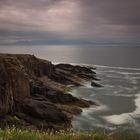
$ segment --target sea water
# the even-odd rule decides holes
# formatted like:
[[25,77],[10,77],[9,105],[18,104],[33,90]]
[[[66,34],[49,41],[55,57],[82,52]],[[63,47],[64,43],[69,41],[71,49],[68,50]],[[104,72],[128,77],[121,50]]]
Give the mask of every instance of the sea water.
[[77,97],[95,101],[99,106],[95,107],[96,106],[90,106],[92,107],[83,109],[83,113],[79,115],[74,117],[73,122],[73,127],[77,130],[91,130],[97,127],[98,127],[110,130],[126,129],[131,129],[136,130],[140,133],[140,69],[129,68],[123,68],[104,66],[96,66],[97,70],[97,74],[101,80],[97,82],[104,86],[100,88],[98,88],[92,87],[86,84],[83,84],[83,86],[76,88],[73,89],[71,93],[72,94]]

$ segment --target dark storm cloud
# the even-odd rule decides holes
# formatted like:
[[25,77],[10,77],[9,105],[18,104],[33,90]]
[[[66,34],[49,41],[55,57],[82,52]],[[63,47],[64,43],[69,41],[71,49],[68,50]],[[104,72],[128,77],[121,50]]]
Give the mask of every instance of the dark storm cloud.
[[96,38],[106,38],[110,39],[115,38],[120,38],[130,40],[139,40],[140,36],[140,0],[23,0],[0,0],[0,41],[6,42],[8,40],[14,40],[14,41],[22,39],[25,40],[41,38],[45,39],[54,38],[65,38],[69,39],[73,38],[77,39],[82,38],[92,40]]
[[54,3],[58,1],[56,0],[23,0],[25,1],[19,0],[1,0],[0,3],[1,8],[2,7],[6,6],[10,6],[18,8],[28,9],[32,8],[33,9],[40,9],[45,8],[51,5],[51,4],[55,4]]
[[83,1],[83,5],[82,6],[86,11],[87,13],[91,13],[90,17],[93,13],[93,16],[98,16],[102,18],[108,23],[112,24],[131,25],[140,25],[140,1],[138,0],[133,1],[133,0],[100,0],[81,0]]
[[130,42],[133,40],[135,43],[135,41],[140,42],[139,40],[140,38],[140,1],[138,0],[134,1],[130,0],[103,0],[105,1],[97,0],[86,0],[88,1],[83,0],[81,5],[83,13],[82,20],[86,22],[82,24],[81,23],[81,28],[84,29],[90,27],[89,31],[91,28],[93,32],[91,33],[93,36],[94,37],[99,36],[97,37],[102,38],[106,37],[110,39],[113,38],[122,40]]

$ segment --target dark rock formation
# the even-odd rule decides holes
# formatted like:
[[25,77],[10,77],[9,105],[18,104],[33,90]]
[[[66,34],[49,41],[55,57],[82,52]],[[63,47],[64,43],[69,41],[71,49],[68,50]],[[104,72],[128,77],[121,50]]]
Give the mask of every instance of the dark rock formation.
[[93,81],[91,82],[91,86],[101,88],[99,87],[104,87],[102,85]]
[[34,99],[25,99],[20,108],[21,109],[20,111],[24,113],[26,112],[26,114],[34,118],[43,120],[47,122],[60,123],[69,122],[69,121],[66,115],[62,113],[63,112],[54,105],[48,102],[41,100],[43,101],[39,101]]
[[91,70],[93,69],[86,67],[76,65],[74,66],[75,65],[65,64],[59,64],[55,66],[57,67],[56,68],[64,69],[65,70],[69,71],[73,73],[77,73],[90,74],[97,74],[93,71]]
[[[62,64],[54,65],[50,62],[46,60],[39,59],[32,55],[3,54],[0,54],[0,121],[0,127],[4,126],[7,124],[14,124],[20,126],[25,126],[41,128],[42,130],[42,123],[45,130],[50,127],[59,129],[70,125],[72,116],[81,112],[80,107],[88,107],[94,103],[90,101],[86,101],[82,99],[79,99],[67,93],[68,85],[80,85],[83,80],[92,80],[96,79],[95,73],[91,67],[75,66],[68,64]],[[12,116],[16,116],[17,120],[11,119],[11,122],[7,119],[9,115]],[[93,86],[98,86],[96,85],[92,83]]]

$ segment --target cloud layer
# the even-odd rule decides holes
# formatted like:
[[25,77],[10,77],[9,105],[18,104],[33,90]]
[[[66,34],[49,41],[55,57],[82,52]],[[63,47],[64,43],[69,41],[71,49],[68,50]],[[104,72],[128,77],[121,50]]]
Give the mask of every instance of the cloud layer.
[[37,40],[43,39],[41,40],[58,39],[81,39],[90,40],[103,39],[126,40],[130,42],[133,41],[139,41],[140,37],[140,1],[138,0],[93,0],[23,0],[0,0],[0,44],[7,43],[15,42],[21,40]]

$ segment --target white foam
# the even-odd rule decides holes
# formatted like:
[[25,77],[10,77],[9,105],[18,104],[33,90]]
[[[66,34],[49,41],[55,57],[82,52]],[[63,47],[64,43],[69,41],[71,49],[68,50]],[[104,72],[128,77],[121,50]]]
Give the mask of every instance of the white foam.
[[110,110],[109,107],[108,107],[105,105],[100,105],[94,109],[97,111],[106,111]]
[[124,87],[125,91],[126,89],[128,93],[131,93],[131,95],[135,95],[135,98],[137,94],[136,91],[137,91],[139,87],[135,86],[131,87],[133,88],[130,87],[126,88],[128,87]]
[[96,68],[95,65],[91,64],[81,63],[73,63],[61,62],[53,62],[54,65],[61,64],[68,64],[76,66],[77,65],[82,66],[84,66],[89,67],[87,66],[94,68],[92,69]]
[[136,80],[140,79],[140,76],[135,76],[137,77],[133,76],[132,79]]
[[[116,91],[115,96],[124,96],[129,97],[134,96],[136,97],[134,101],[135,103],[136,109],[132,112],[128,113],[116,114],[108,116],[103,116],[103,120],[104,119],[109,122],[116,125],[120,125],[128,123],[131,123],[137,125],[135,121],[135,118],[140,117],[140,93],[135,95],[126,95],[118,94]],[[135,80],[138,80],[140,77],[140,68],[135,68],[119,67],[115,67],[99,65],[85,64],[71,63],[69,63],[73,65],[90,66],[94,68],[96,67],[99,68],[106,68],[115,69],[113,70],[100,70],[96,72],[100,74],[105,73],[111,77],[114,77],[114,75],[109,75],[109,71],[111,73],[115,73],[124,75],[124,77],[122,78],[128,79],[130,80],[132,84],[138,84],[138,81]],[[109,109],[108,107],[104,105],[100,105],[95,107],[95,106],[88,108],[83,109],[82,115],[83,114],[85,116],[91,117],[91,115],[89,115],[93,112],[110,110]],[[133,88],[123,87],[121,88],[124,88],[130,92],[131,92],[137,89],[137,88],[135,85]],[[91,84],[89,83],[84,83],[84,87],[85,86],[88,88],[92,88]],[[120,70],[131,70],[135,72],[125,72]],[[59,63],[54,63],[57,64]],[[74,96],[74,93],[73,94]]]
[[[116,73],[126,75],[140,75],[140,72],[124,72],[116,71]],[[128,76],[128,78],[129,78],[129,77]]]
[[135,101],[134,99],[136,108],[133,112],[129,113],[125,113],[118,115],[114,115],[106,116],[102,117],[107,121],[113,124],[118,125],[129,123],[137,125],[134,118],[139,117],[140,115],[140,93],[135,96],[136,97]]
[[118,125],[124,124],[127,123],[127,122],[132,120],[131,116],[128,115],[130,114],[121,114],[119,115],[114,115],[103,117],[104,119],[113,124]]
[[88,63],[70,63],[64,62],[66,63],[62,62],[53,62],[53,64],[57,64],[64,63],[65,65],[65,63],[73,65],[78,65],[85,66],[89,66],[94,68],[98,67],[105,68],[117,69],[124,70],[133,70],[140,71],[140,68],[136,68],[126,67],[112,66],[102,65],[96,65]]
[[130,80],[132,84],[137,84],[139,82],[136,80],[132,79]]
[[[106,73],[108,77],[113,77],[115,75],[113,74],[109,74],[112,73],[123,75],[127,75],[124,77],[126,77],[129,78],[129,76],[140,75],[140,72],[127,72],[115,70],[105,70],[107,71],[102,71],[102,73]],[[128,77],[127,77],[127,76],[128,76]]]
[[135,104],[137,108],[136,109],[134,112],[135,115],[140,115],[140,94],[137,94],[136,96],[137,98],[135,100]]
[[108,68],[114,69],[127,70],[136,70],[140,71],[140,68],[136,68],[124,67],[115,67],[111,66],[99,65],[94,65],[95,67]]
[[114,96],[119,97],[134,97],[134,95],[126,94],[117,94],[119,93],[112,94],[114,95],[107,93],[109,94],[104,94],[102,95],[112,96],[116,97]]
[[107,88],[114,88],[116,86],[108,84],[104,84],[104,87]]
[[100,105],[98,106],[91,106],[90,108],[86,108],[82,109],[82,115],[86,116],[93,112],[95,112],[108,111],[109,109],[110,108],[105,105]]
[[91,86],[91,82],[87,81],[86,81],[81,84],[87,88],[94,88]]

